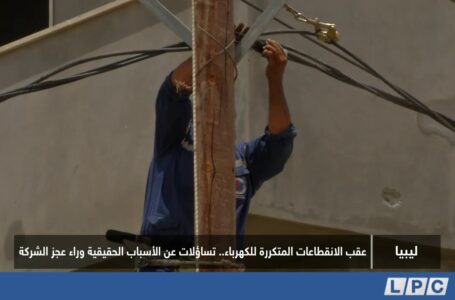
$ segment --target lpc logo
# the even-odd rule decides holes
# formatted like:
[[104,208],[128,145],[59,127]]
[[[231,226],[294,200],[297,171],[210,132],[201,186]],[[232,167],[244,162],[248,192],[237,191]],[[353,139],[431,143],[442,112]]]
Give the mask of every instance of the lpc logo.
[[387,296],[445,296],[447,292],[449,278],[426,278],[388,278],[384,295]]

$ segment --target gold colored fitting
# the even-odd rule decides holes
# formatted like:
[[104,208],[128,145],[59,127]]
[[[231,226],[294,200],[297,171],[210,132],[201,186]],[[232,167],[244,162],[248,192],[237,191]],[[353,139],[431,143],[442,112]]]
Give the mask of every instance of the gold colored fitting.
[[336,24],[323,22],[320,22],[318,18],[310,18],[305,16],[300,12],[293,8],[287,4],[284,5],[287,11],[294,15],[295,19],[299,21],[313,26],[316,34],[318,38],[326,43],[333,43],[339,41],[340,37],[339,31],[337,31]]

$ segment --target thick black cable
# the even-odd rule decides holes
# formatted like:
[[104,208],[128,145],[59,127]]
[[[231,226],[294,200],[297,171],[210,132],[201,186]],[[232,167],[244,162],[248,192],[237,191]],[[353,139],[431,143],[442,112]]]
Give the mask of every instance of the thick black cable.
[[[353,60],[335,51],[324,44],[314,37],[317,35],[313,32],[302,30],[298,30],[294,27],[287,23],[276,17],[273,20],[290,30],[283,30],[273,31],[262,34],[264,36],[268,35],[281,34],[298,34],[312,43],[337,56],[347,62],[359,68],[376,77],[379,74],[373,69],[367,65],[357,57],[348,51],[339,44],[332,43],[344,50],[345,53],[354,59]],[[240,0],[252,8],[259,12],[263,12],[263,9],[247,0]]]
[[[393,103],[426,115],[432,118],[432,114],[427,109],[413,103],[409,103],[406,99],[398,97],[366,84],[361,83],[351,78],[336,68],[329,65],[303,52],[288,46],[285,46],[285,48],[295,54],[300,55],[300,61],[294,56],[290,56],[290,60],[318,70],[332,77],[345,83],[359,88],[368,91],[373,94]],[[439,118],[452,126],[455,126],[455,121],[440,113],[434,112],[438,114]],[[310,59],[314,63],[311,63],[302,58]]]
[[[375,70],[355,55],[337,43],[331,43],[351,58],[348,58],[324,45],[319,41],[310,37],[311,36],[316,36],[306,31],[298,31],[292,26],[278,18],[274,18],[274,20],[291,31],[280,31],[283,33],[292,33],[292,30],[313,43],[359,68],[382,81],[400,95],[404,98],[404,100],[420,107],[422,111],[425,111],[425,114],[447,128],[455,132],[455,121],[440,113],[433,110],[409,93],[391,83]],[[264,10],[247,0],[240,0],[254,9],[260,12]],[[280,32],[275,32],[276,34]]]
[[[359,68],[363,69],[362,66],[357,63],[351,59],[335,51],[323,43],[321,42],[316,38],[312,38],[316,36],[317,35],[313,32],[305,31],[301,31],[300,35],[304,38],[306,39],[317,46],[329,52],[347,62],[358,67]],[[296,28],[294,27],[282,20],[275,16],[274,21],[275,21],[286,28],[292,31],[296,30]],[[259,12],[263,12],[264,10],[258,6],[246,0],[240,0],[252,8]]]
[[[431,109],[409,93],[391,83],[374,69],[349,51],[337,43],[333,44],[358,62],[357,67],[365,71],[383,82],[404,98],[396,98],[410,103],[410,105],[401,105],[403,106],[425,114],[449,129],[455,132],[455,121],[442,114]],[[312,32],[296,30],[281,30],[277,31],[273,31],[262,34],[264,35],[262,36],[284,34],[310,34]],[[384,96],[387,94],[386,99],[390,101],[390,95],[392,95],[381,91],[378,95]],[[314,58],[302,52],[299,53],[307,58],[314,61]],[[359,87],[363,88],[366,86],[361,84]],[[417,110],[414,106],[421,107]],[[329,65],[323,64],[327,67],[331,67]],[[319,64],[321,61],[316,60]],[[370,88],[377,89],[370,86]]]
[[[155,50],[131,51],[127,52],[113,53],[79,60],[65,65],[55,70],[26,86],[1,94],[0,95],[0,103],[17,96],[52,88],[77,81],[117,69],[147,59],[152,58],[165,53],[173,53],[190,51],[191,49],[183,43],[179,43],[168,47]],[[111,63],[76,74],[72,76],[56,80],[47,80],[47,79],[73,67],[79,65],[92,61],[113,57],[131,55],[137,53],[137,55]]]
[[317,70],[337,80],[341,81],[346,84],[365,90],[375,95],[393,103],[400,106],[416,111],[424,113],[424,111],[413,105],[408,103],[401,98],[398,97],[369,85],[360,83],[344,74],[340,71],[332,68],[327,68],[323,66],[310,62],[304,58],[299,56],[295,53],[288,47],[285,48],[293,52],[288,54],[289,60],[295,63],[303,65]]
[[[427,112],[412,105],[406,103],[402,98],[396,97],[390,94],[370,86],[362,84],[345,75],[337,69],[326,64],[319,60],[314,58],[303,52],[289,47],[285,47],[289,50],[315,62],[317,64],[313,64],[301,58],[299,59],[294,58],[292,61],[311,67],[347,84],[363,89],[393,103],[421,113],[425,113]],[[85,78],[99,74],[149,58],[160,54],[162,52],[169,52],[167,51],[144,51],[148,53],[144,55],[139,55],[110,64],[99,68],[74,75],[74,76],[58,80],[43,82],[39,84],[33,84],[30,86],[15,91],[9,95],[10,97],[40,90],[50,88],[69,83]],[[180,51],[181,49],[173,49],[173,51]],[[73,65],[76,63],[72,63],[67,65]],[[183,49],[185,51],[190,49]],[[83,60],[77,62],[83,62]]]
[[[158,50],[138,50],[134,51],[120,52],[96,56],[83,59],[75,61],[65,65],[31,83],[39,83],[53,76],[66,70],[74,67],[79,65],[94,61],[104,59],[115,57],[124,56],[147,54],[147,53],[152,54]],[[166,47],[161,49],[164,50],[182,47],[186,46],[186,42],[181,42]]]
[[[263,34],[264,36],[268,35],[281,34],[298,34],[312,43],[338,57],[375,77],[376,77],[375,72],[364,66],[355,60],[349,58],[335,51],[320,41],[316,37],[316,33],[302,30],[298,30],[294,27],[287,23],[276,17],[273,20],[290,30],[281,30],[269,32]],[[252,8],[259,12],[263,12],[263,9],[246,0],[240,0]],[[407,101],[412,102],[412,101],[406,99]]]
[[[442,114],[432,110],[407,92],[392,84],[370,66],[356,56],[340,45],[336,43],[336,47],[354,60],[351,60],[314,40],[310,36],[315,36],[313,32],[295,30],[293,27],[278,19],[276,20],[291,30],[284,30],[265,33],[262,35],[285,34],[299,34],[338,56],[382,81],[403,97],[401,98],[371,86],[359,82],[351,78],[335,68],[299,50],[289,47],[286,48],[301,57],[292,56],[292,61],[308,66],[326,74],[333,78],[350,85],[367,91],[390,102],[429,116],[446,127],[455,131],[455,121]],[[182,48],[186,44],[182,42],[157,50],[149,50],[114,53],[88,58],[67,64],[35,81],[29,85],[0,95],[0,103],[8,99],[19,95],[38,91],[55,87],[114,70],[164,53],[188,51],[191,49],[187,46]],[[119,61],[96,68],[65,78],[57,80],[45,81],[55,75],[78,65],[97,60],[120,56],[132,55],[136,55]],[[241,0],[248,4],[248,1]]]
[[408,92],[399,87],[396,86],[389,81],[369,65],[351,52],[339,44],[334,42],[334,46],[336,47],[354,59],[365,67],[373,73],[375,77],[379,79],[399,94],[406,98],[410,99],[412,102],[421,107],[429,112],[428,116],[432,118],[451,130],[455,132],[455,126],[452,122],[447,122],[447,120],[441,116],[442,114],[431,109],[426,105]]

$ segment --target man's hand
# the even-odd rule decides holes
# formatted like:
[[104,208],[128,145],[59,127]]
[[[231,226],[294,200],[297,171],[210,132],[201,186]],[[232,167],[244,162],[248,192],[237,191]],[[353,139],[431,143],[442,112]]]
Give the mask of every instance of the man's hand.
[[[172,82],[178,92],[192,92],[192,58],[190,57],[184,62],[175,69],[172,76]],[[235,36],[236,44],[239,43],[246,33],[247,33],[250,28],[241,23],[235,26]]]
[[271,40],[267,40],[263,50],[263,55],[268,61],[268,65],[266,70],[266,74],[268,79],[269,95],[269,121],[268,126],[269,130],[272,135],[278,135],[288,130],[291,125],[291,118],[284,92],[283,83],[283,77],[287,62],[287,55],[284,49],[278,42]]
[[282,80],[285,69],[288,61],[286,52],[281,45],[277,42],[269,39],[265,42],[267,43],[264,47],[263,51],[263,55],[268,61],[268,65],[266,70],[266,74],[268,79],[277,80]]

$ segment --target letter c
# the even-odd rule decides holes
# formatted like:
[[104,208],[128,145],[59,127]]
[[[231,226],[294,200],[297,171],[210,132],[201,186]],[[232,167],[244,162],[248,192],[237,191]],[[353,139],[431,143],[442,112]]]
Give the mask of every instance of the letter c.
[[[439,294],[443,292],[444,288],[444,283],[440,280],[437,280],[433,281],[431,286],[432,290],[435,294]],[[436,287],[437,284],[441,287],[439,288]]]

